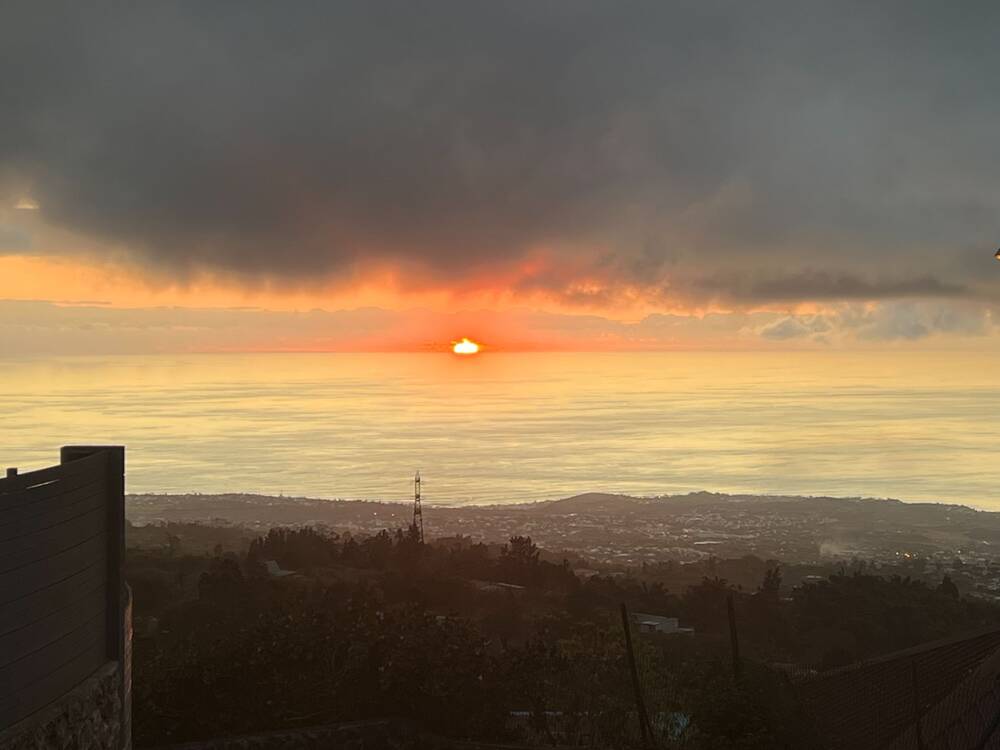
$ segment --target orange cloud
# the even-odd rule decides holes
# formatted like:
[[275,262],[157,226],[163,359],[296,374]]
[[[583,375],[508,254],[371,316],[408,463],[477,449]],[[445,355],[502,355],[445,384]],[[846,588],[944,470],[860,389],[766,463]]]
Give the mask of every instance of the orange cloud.
[[621,300],[623,295],[616,295],[614,305],[600,293],[604,286],[600,281],[573,281],[569,270],[559,271],[566,287],[554,293],[547,283],[534,283],[539,278],[551,279],[556,272],[554,264],[540,256],[492,273],[483,271],[454,283],[434,279],[404,268],[372,267],[348,280],[315,281],[308,285],[283,283],[273,280],[214,276],[208,273],[197,273],[180,280],[156,275],[155,271],[135,265],[83,256],[57,255],[0,255],[0,299],[27,300],[48,300],[56,302],[94,302],[124,308],[166,306],[216,308],[252,306],[274,310],[340,309],[372,306],[393,309],[424,308],[439,312],[472,309],[506,310],[525,307],[552,312],[593,312],[619,319],[635,319],[657,308],[637,298]]

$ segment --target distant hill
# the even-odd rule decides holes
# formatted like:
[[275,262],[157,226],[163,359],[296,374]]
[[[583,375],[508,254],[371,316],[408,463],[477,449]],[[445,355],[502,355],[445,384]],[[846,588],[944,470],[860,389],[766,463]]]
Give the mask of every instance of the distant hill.
[[699,508],[717,509],[738,507],[742,510],[771,511],[795,514],[829,514],[854,516],[861,515],[870,518],[910,518],[945,519],[957,516],[969,519],[994,519],[1000,521],[1000,513],[976,510],[962,505],[931,503],[909,503],[895,499],[873,498],[842,498],[823,496],[734,495],[701,491],[680,495],[667,495],[655,497],[636,497],[618,494],[588,493],[557,500],[512,507],[523,507],[538,513],[612,513],[628,512],[650,516],[657,516]]
[[[786,560],[814,560],[829,556],[874,558],[963,556],[988,562],[1000,547],[1000,513],[981,511],[962,506],[927,503],[909,503],[888,499],[735,495],[698,492],[686,494],[644,498],[605,493],[587,493],[558,500],[526,504],[450,507],[424,506],[424,524],[431,537],[462,536],[495,544],[515,534],[529,534],[548,549],[569,551],[605,561],[629,563],[667,559],[700,559],[708,555],[733,556],[752,554]],[[162,522],[236,525],[258,532],[280,525],[318,525],[343,533],[365,534],[408,526],[413,516],[410,504],[231,494],[219,495],[132,495],[125,500],[128,520],[138,525]]]
[[609,513],[632,512],[641,506],[649,504],[650,500],[623,495],[596,493],[586,493],[567,498],[524,506],[535,512],[560,513]]

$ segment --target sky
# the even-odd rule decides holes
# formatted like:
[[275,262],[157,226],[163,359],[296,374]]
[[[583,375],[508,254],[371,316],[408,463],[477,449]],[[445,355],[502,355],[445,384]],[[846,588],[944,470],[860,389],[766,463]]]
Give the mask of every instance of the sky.
[[468,334],[497,350],[940,347],[1000,349],[1000,265],[992,257],[1000,238],[1000,58],[994,53],[1000,6],[991,2],[628,2],[347,1],[330,3],[6,4],[0,49],[0,351],[17,354],[182,351],[426,351]]

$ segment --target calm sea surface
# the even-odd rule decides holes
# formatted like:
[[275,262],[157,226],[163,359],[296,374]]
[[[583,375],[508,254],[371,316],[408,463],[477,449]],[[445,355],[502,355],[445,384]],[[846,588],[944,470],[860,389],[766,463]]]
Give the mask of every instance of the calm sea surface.
[[124,443],[128,449],[128,486],[131,492],[249,492],[354,498],[406,499],[415,468],[422,471],[427,504],[500,503],[550,499],[591,490],[647,495],[703,489],[732,492],[889,496],[907,500],[941,500],[1000,510],[1000,355],[937,353],[827,353],[485,354],[464,360],[449,354],[283,354],[156,356],[0,360],[0,464],[28,470],[56,462],[59,445],[73,443]]

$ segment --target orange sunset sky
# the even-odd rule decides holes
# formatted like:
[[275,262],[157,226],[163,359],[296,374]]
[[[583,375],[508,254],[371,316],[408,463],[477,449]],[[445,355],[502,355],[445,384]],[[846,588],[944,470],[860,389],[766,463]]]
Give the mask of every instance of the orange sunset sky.
[[374,8],[351,2],[305,12],[275,6],[250,15],[224,6],[151,6],[50,14],[25,3],[0,32],[0,90],[5,122],[0,144],[0,347],[9,354],[205,351],[437,351],[468,335],[493,350],[829,349],[899,347],[997,349],[1000,266],[991,258],[1000,234],[996,75],[990,26],[975,14],[938,13],[900,2],[847,14],[781,2],[768,9],[643,6],[623,15],[608,4],[583,2],[553,14],[546,4]]

